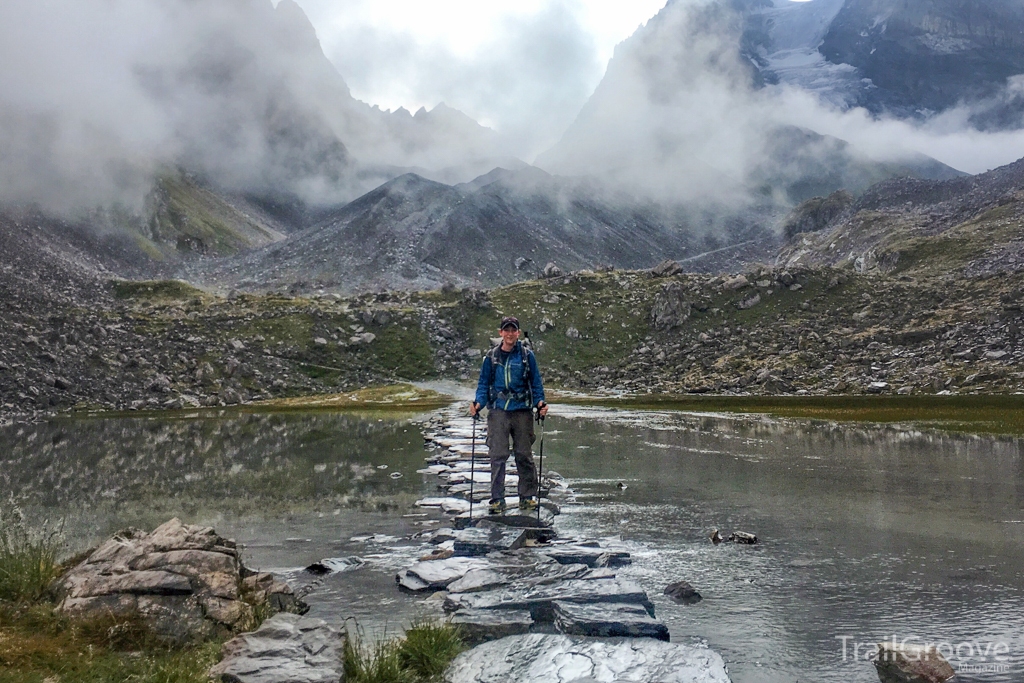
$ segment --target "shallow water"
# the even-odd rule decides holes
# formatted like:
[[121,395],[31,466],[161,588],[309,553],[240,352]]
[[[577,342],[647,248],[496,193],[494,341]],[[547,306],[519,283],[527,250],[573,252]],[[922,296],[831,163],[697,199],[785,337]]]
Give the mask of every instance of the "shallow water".
[[[562,535],[618,538],[632,545],[635,564],[623,571],[646,587],[676,641],[704,641],[724,656],[736,683],[840,680],[865,683],[878,680],[861,644],[893,639],[950,644],[954,666],[984,665],[1008,671],[966,674],[960,680],[1007,682],[1024,679],[1024,458],[1021,440],[730,416],[562,408],[547,421],[544,466],[565,475],[578,494],[555,523]],[[418,425],[394,416],[201,414],[194,416],[71,421],[0,431],[0,494],[22,493],[31,517],[64,517],[70,546],[82,548],[127,525],[150,528],[176,514],[189,522],[209,524],[245,544],[248,564],[284,572],[297,587],[308,586],[314,614],[340,620],[353,615],[370,634],[395,629],[438,607],[397,592],[392,575],[422,551],[411,535],[437,526],[436,515],[411,508],[414,498],[434,492],[434,478],[415,474],[426,455]],[[316,559],[359,555],[367,565],[317,581],[298,570]],[[667,582],[689,580],[705,598],[698,606],[677,606],[660,594]],[[750,531],[763,539],[759,546],[712,545],[706,537],[713,528]],[[977,650],[1004,643],[1006,661],[979,658]]]

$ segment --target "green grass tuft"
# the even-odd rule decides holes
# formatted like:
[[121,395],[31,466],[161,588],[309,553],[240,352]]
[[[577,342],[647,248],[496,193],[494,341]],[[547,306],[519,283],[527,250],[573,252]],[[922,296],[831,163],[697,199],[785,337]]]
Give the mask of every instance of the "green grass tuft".
[[398,656],[404,667],[415,672],[423,680],[431,681],[439,680],[453,659],[466,649],[459,627],[447,622],[421,621],[416,623],[406,632],[405,639],[398,645]]
[[453,659],[466,648],[458,628],[447,622],[419,621],[406,631],[405,638],[385,638],[370,646],[365,645],[357,635],[349,634],[346,640],[344,654],[345,680],[351,683],[437,683]]
[[45,525],[39,530],[30,529],[25,523],[22,513],[12,498],[5,503],[0,503],[0,600],[15,603],[40,601],[46,594],[49,586],[60,574],[59,556],[64,546],[61,524],[51,529]]

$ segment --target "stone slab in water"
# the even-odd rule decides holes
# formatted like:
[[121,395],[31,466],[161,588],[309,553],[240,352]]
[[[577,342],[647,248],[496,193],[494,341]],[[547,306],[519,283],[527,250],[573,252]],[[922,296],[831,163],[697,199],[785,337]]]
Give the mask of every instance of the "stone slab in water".
[[454,543],[454,555],[461,557],[468,557],[483,556],[492,552],[514,550],[523,546],[527,538],[527,531],[521,528],[506,526],[498,524],[487,524],[480,526],[467,528],[456,532]]
[[451,583],[461,578],[471,570],[485,568],[490,564],[485,560],[477,558],[458,557],[439,560],[430,560],[418,562],[396,575],[396,581],[400,587],[414,592],[433,591],[443,590]]
[[237,636],[222,647],[222,661],[210,670],[210,678],[228,683],[338,683],[342,677],[342,656],[343,642],[338,632],[321,620],[304,618],[291,614],[282,613],[270,618],[257,631]]
[[616,578],[596,580],[574,579],[548,585],[532,586],[527,588],[509,587],[504,589],[477,593],[450,594],[445,599],[444,608],[448,613],[464,609],[530,609],[535,617],[544,620],[553,620],[553,616],[549,619],[537,616],[543,612],[553,612],[555,602],[593,603],[621,603],[639,605],[653,612],[653,605],[640,585],[630,580]]
[[590,567],[619,567],[631,564],[631,558],[628,552],[621,550],[597,547],[586,545],[557,545],[550,548],[546,548],[541,552],[559,562],[566,564],[585,564]]
[[529,610],[511,610],[498,612],[493,610],[464,610],[457,613],[452,619],[452,624],[459,626],[465,641],[471,645],[503,638],[510,636],[529,633],[534,626],[534,623]]
[[669,631],[663,623],[652,617],[644,607],[638,605],[622,604],[584,604],[555,601],[554,606],[555,623],[559,631],[567,635],[602,637],[654,638],[665,641],[669,641]]
[[[472,521],[474,522],[485,519],[493,522],[510,526],[529,528],[530,527],[552,527],[554,522],[554,515],[549,511],[541,509],[539,516],[537,511],[528,512],[522,512],[515,508],[509,508],[504,514],[496,515],[490,515],[486,505],[479,509],[474,506]],[[464,528],[470,525],[469,512],[456,515],[453,522],[457,528]]]
[[447,590],[451,593],[469,593],[495,589],[506,585],[509,580],[507,575],[493,569],[477,569],[469,571],[465,576],[448,585]]
[[722,658],[711,649],[668,643],[653,639],[592,639],[562,635],[528,634],[509,637],[483,644],[458,656],[444,675],[445,683],[578,683],[731,683]]

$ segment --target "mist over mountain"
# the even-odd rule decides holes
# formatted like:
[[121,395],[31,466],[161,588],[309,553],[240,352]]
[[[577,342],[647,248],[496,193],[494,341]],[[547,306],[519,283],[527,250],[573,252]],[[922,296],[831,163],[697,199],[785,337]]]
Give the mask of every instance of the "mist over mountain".
[[[536,159],[538,166],[559,174],[591,173],[664,199],[676,197],[713,203],[755,205],[769,194],[777,205],[802,199],[802,188],[815,183],[820,193],[843,188],[857,192],[890,174],[929,178],[949,177],[954,169],[980,171],[1016,158],[1024,149],[1005,156],[1008,148],[1022,144],[1015,132],[986,135],[972,118],[1007,86],[1007,76],[1024,71],[1014,42],[985,27],[1002,21],[1001,32],[1024,29],[1011,3],[995,3],[986,10],[972,9],[985,3],[910,3],[899,0],[810,0],[719,0],[708,3],[674,1],[618,48],[602,83],[559,143]],[[820,138],[843,140],[843,149]],[[949,60],[960,65],[956,71],[943,66]],[[967,83],[969,73],[980,74],[974,83]],[[942,107],[948,111],[943,116],[930,116]],[[974,23],[975,15],[985,16],[985,23]]]
[[385,112],[355,100],[333,66],[323,55],[313,27],[294,0],[284,0],[275,8],[270,0],[237,0],[199,3],[186,0],[84,0],[56,10],[51,4],[14,0],[0,6],[0,203],[35,203],[46,209],[68,213],[116,202],[139,209],[155,175],[168,166],[182,166],[229,191],[297,197],[311,204],[335,204],[347,201],[410,167],[457,173],[465,165],[461,180],[475,177],[487,158],[508,158],[493,132],[445,105],[432,110]]
[[553,177],[535,168],[516,171],[497,169],[469,183],[449,186],[411,174],[398,177],[323,218],[319,224],[280,243],[222,261],[193,263],[182,276],[222,290],[237,288],[255,291],[275,289],[299,293],[325,290],[345,292],[382,289],[433,289],[445,284],[485,286],[536,278],[550,261],[566,271],[592,269],[605,265],[633,269],[648,268],[665,259],[680,259],[732,244],[758,242],[766,255],[775,244],[773,231],[753,219],[725,225],[703,222],[688,212],[621,195],[584,181]]

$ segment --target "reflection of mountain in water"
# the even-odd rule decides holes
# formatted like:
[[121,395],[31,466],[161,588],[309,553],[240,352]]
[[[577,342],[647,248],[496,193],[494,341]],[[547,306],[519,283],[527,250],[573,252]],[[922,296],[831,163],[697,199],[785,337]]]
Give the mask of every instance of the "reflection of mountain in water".
[[[392,480],[388,475],[397,468],[410,474],[423,463],[417,454],[421,443],[419,432],[391,419],[384,421],[341,415],[264,415],[205,416],[194,419],[158,419],[136,418],[68,421],[21,427],[0,432],[5,457],[0,462],[0,495],[15,494],[27,504],[57,511],[140,505],[159,521],[163,508],[173,515],[184,506],[238,513],[353,505],[365,500],[417,490],[414,477]],[[379,463],[391,463],[388,471],[375,469]]]

